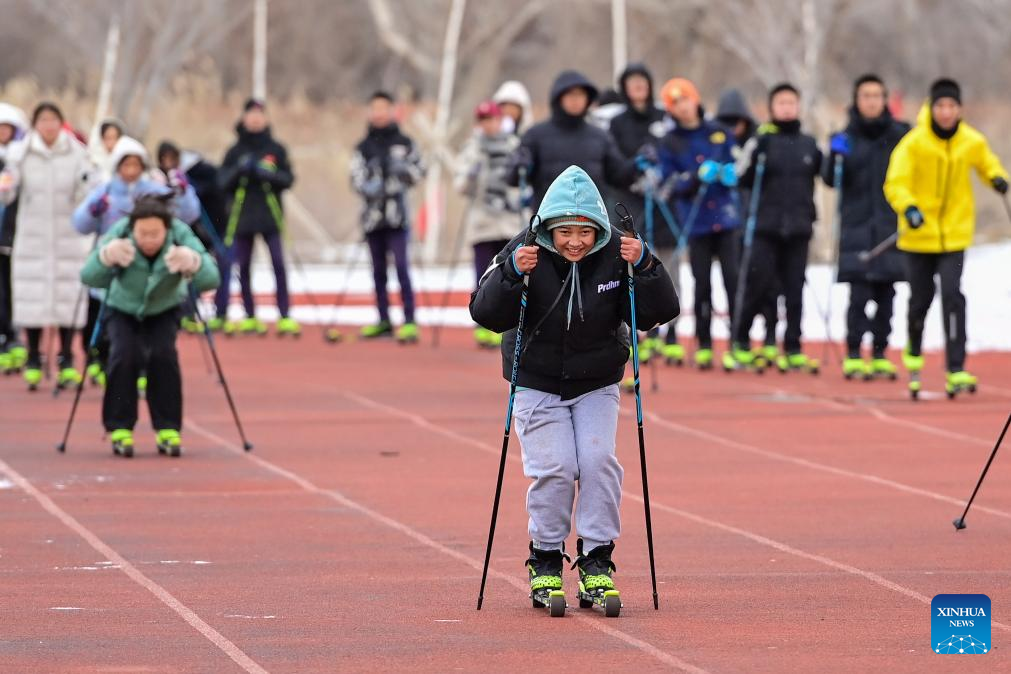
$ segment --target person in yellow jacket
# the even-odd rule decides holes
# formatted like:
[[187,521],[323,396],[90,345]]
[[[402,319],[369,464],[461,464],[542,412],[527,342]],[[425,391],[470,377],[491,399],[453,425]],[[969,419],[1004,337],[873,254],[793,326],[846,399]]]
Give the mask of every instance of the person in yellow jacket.
[[899,214],[897,247],[907,253],[907,274],[911,292],[908,311],[908,342],[903,357],[904,364],[914,375],[909,387],[915,399],[919,391],[918,373],[923,367],[921,344],[925,319],[935,294],[934,276],[940,276],[942,312],[946,338],[947,391],[950,397],[963,390],[974,390],[978,379],[964,370],[966,334],[966,302],[960,288],[965,249],[972,244],[975,226],[975,208],[969,173],[971,169],[1003,196],[1008,192],[1008,174],[982,134],[962,120],[961,92],[958,83],[950,79],[939,79],[931,85],[929,104],[922,107],[916,127],[899,142],[891,156],[884,186],[884,193],[891,206]]

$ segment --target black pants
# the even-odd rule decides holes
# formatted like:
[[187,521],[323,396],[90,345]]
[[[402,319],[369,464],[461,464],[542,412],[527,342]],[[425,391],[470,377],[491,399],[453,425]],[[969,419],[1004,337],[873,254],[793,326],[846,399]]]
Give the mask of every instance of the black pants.
[[[883,358],[889,339],[895,292],[894,285],[890,282],[850,282],[850,302],[847,314],[847,349],[849,358],[859,358],[862,339],[867,332],[871,332],[873,337],[873,353],[875,358]],[[876,304],[876,309],[873,317],[867,316],[866,305],[872,301]]]
[[142,320],[108,308],[104,328],[109,336],[110,346],[106,388],[103,403],[103,423],[106,430],[133,429],[137,421],[138,407],[137,379],[143,369],[147,370],[148,384],[146,396],[152,423],[156,430],[182,430],[182,403],[181,374],[176,347],[176,338],[180,313],[176,308]]
[[730,230],[697,237],[691,240],[689,251],[689,259],[695,283],[694,290],[694,309],[696,324],[696,334],[700,348],[712,349],[711,325],[712,313],[712,295],[711,272],[713,258],[719,258],[724,287],[728,298],[730,316],[733,314],[739,264],[739,238],[734,230]]
[[0,252],[0,346],[16,342],[16,334],[13,327],[12,319],[11,256]]
[[779,290],[785,299],[787,325],[784,340],[784,351],[789,354],[801,352],[801,325],[803,305],[803,291],[808,253],[809,239],[800,237],[784,238],[759,235],[754,238],[750,264],[747,275],[744,303],[734,342],[746,347],[750,342],[749,332],[755,317],[765,308],[768,302],[770,284],[779,282]]
[[922,338],[926,316],[936,294],[935,275],[940,277],[942,317],[946,341],[947,370],[953,373],[964,369],[966,336],[966,303],[960,287],[964,258],[964,251],[948,253],[932,254],[910,253],[906,255],[908,280],[911,292],[908,311],[909,351],[915,355],[921,354]]
[[94,350],[90,349],[90,343],[101,308],[101,301],[89,295],[86,324],[81,336],[82,345],[87,357],[87,363],[95,362],[99,363],[105,371],[108,360],[109,346],[108,333],[104,325],[100,331]]
[[[43,333],[43,328],[25,328],[28,352],[27,363],[28,368],[36,368],[41,367],[42,360],[41,347],[41,341]],[[75,329],[71,327],[59,327],[60,348],[58,364],[59,369],[73,367],[73,340]]]

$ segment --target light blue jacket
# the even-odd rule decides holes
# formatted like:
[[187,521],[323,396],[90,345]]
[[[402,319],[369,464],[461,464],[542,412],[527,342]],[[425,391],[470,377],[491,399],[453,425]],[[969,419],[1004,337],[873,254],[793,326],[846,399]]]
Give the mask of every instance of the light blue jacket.
[[[77,207],[73,215],[72,222],[75,229],[82,234],[98,233],[103,235],[110,230],[113,225],[129,215],[138,196],[148,194],[167,195],[173,193],[170,187],[143,177],[132,183],[128,184],[118,176],[114,176],[111,180],[94,188]],[[188,184],[183,194],[175,196],[172,200],[172,214],[189,225],[200,217],[200,203],[192,186]],[[91,214],[91,206],[105,196],[109,199],[108,209],[100,216],[96,217]]]

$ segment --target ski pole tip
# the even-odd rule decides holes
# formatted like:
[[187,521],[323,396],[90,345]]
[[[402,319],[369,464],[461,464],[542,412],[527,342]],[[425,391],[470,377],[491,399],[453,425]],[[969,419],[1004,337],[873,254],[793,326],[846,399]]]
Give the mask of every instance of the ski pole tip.
[[253,444],[248,441],[244,443],[243,447],[246,452],[248,452],[252,451],[254,447]]
[[959,517],[954,520],[953,524],[956,530],[961,530],[967,528],[963,517]]
[[66,448],[65,443],[61,442],[56,447],[57,451],[60,453],[65,453]]
[[477,610],[480,611],[482,607],[483,601],[483,596],[479,596],[477,604]]

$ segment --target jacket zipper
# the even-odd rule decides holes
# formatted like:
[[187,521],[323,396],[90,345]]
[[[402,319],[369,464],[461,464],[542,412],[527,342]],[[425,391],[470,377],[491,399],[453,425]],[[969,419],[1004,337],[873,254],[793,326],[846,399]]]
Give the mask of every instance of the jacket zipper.
[[937,224],[941,248],[941,252],[946,252],[946,247],[943,228],[944,213],[947,202],[947,196],[950,180],[951,168],[950,139],[945,140],[946,154],[946,164],[944,182],[944,188],[941,195],[941,204]]

